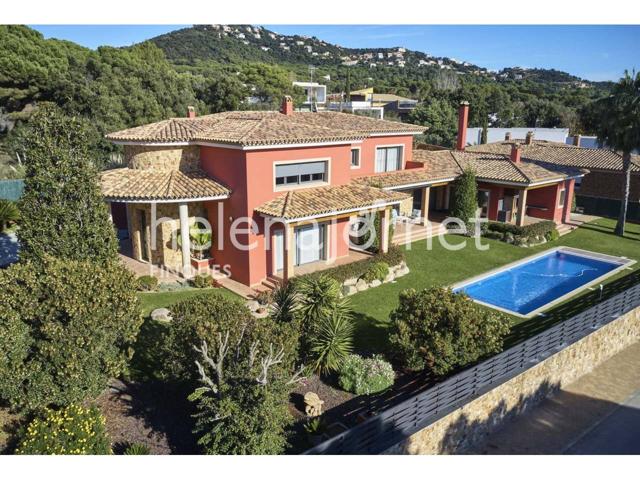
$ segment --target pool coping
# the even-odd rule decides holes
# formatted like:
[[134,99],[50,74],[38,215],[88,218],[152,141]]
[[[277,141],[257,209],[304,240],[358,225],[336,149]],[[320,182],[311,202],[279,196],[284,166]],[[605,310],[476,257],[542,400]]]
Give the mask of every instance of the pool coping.
[[520,318],[529,319],[539,315],[545,310],[562,302],[582,291],[602,282],[605,279],[614,275],[636,263],[636,260],[623,257],[616,256],[565,246],[558,246],[518,260],[456,283],[449,287],[453,290],[458,289],[505,271],[558,251],[564,251],[571,254],[602,261],[619,264],[619,266],[589,282],[549,302],[526,314],[522,314],[517,312],[469,297],[476,303]]

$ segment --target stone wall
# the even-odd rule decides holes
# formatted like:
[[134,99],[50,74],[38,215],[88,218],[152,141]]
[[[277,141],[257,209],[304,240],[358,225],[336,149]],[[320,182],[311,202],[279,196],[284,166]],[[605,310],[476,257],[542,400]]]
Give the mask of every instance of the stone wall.
[[[173,242],[173,233],[179,234],[179,212],[177,203],[159,203],[156,212],[157,219],[168,218],[173,220],[163,222],[158,226],[155,250],[151,248],[151,204],[128,204],[131,228],[130,233],[134,258],[138,260],[143,260],[142,251],[142,239],[140,211],[144,212],[147,226],[146,235],[148,239],[147,256],[154,265],[163,265],[172,270],[178,271],[182,270],[182,255],[180,246]],[[189,203],[189,210],[190,224],[194,221],[196,216],[207,218],[204,205],[200,203]]]
[[461,453],[478,443],[507,420],[538,403],[552,392],[588,373],[598,365],[628,346],[640,340],[640,307],[639,307],[552,356],[530,369],[481,396],[386,451],[387,454],[448,454]]
[[124,156],[129,168],[136,169],[167,170],[177,170],[188,171],[200,168],[200,155],[198,146],[167,147],[159,146],[129,145],[124,145]]
[[409,197],[408,199],[402,200],[399,206],[399,209],[400,215],[407,216],[411,216],[413,211],[413,197]]

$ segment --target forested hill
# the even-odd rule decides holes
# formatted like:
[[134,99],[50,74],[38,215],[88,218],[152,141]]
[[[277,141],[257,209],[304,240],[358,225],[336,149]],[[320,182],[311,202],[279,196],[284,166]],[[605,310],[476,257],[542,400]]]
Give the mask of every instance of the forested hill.
[[610,84],[594,84],[554,70],[529,70],[513,68],[494,73],[461,60],[434,57],[402,48],[360,49],[343,48],[316,38],[280,35],[260,27],[248,26],[198,26],[179,30],[127,48],[102,47],[92,50],[70,42],[44,38],[40,33],[25,26],[0,26],[0,178],[3,164],[20,154],[20,132],[40,102],[54,102],[68,114],[83,117],[94,133],[95,158],[103,160],[118,149],[102,139],[105,133],[174,116],[184,116],[188,105],[194,105],[199,114],[235,109],[277,108],[282,95],[293,95],[298,102],[302,92],[292,86],[292,80],[309,80],[309,65],[315,65],[314,79],[328,85],[329,92],[343,92],[371,85],[378,93],[393,93],[422,101],[410,121],[430,126],[428,142],[450,146],[455,134],[457,105],[462,99],[471,102],[470,125],[567,127],[579,132],[583,113],[592,100],[605,94]]

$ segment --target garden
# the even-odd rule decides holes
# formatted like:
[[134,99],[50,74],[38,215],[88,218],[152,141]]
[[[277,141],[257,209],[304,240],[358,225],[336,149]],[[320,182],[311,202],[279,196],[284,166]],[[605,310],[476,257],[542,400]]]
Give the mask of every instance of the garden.
[[[26,174],[24,195],[18,205],[17,232],[22,248],[20,262],[0,271],[0,350],[6,353],[0,359],[0,447],[5,454],[159,454],[164,453],[247,454],[298,453],[370,417],[389,405],[587,308],[640,280],[638,266],[608,279],[602,290],[587,291],[528,321],[481,306],[447,288],[450,284],[552,247],[566,245],[639,260],[640,225],[629,224],[623,237],[614,234],[614,221],[600,218],[562,237],[551,237],[532,247],[498,238],[483,238],[490,249],[477,251],[470,236],[446,235],[448,243],[468,242],[466,249],[448,250],[437,240],[421,241],[371,257],[365,262],[299,278],[281,284],[259,299],[265,314],[258,317],[244,301],[206,276],[196,277],[188,287],[166,287],[149,277],[136,278],[118,261],[116,238],[100,193],[81,125],[49,107],[38,110],[27,148],[30,160]],[[343,281],[355,277],[377,286],[345,296]],[[406,263],[409,272],[390,278],[390,265]],[[165,315],[151,317],[151,311],[165,307]],[[71,137],[50,132],[75,132]]]

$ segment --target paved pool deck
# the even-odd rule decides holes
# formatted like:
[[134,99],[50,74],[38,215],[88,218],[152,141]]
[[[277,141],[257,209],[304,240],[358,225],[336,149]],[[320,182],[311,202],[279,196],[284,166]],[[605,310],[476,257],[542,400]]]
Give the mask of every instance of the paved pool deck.
[[564,388],[557,394],[545,400],[531,411],[514,419],[497,432],[489,436],[483,444],[468,452],[472,454],[640,454],[640,343],[635,343],[597,367],[591,372]]

